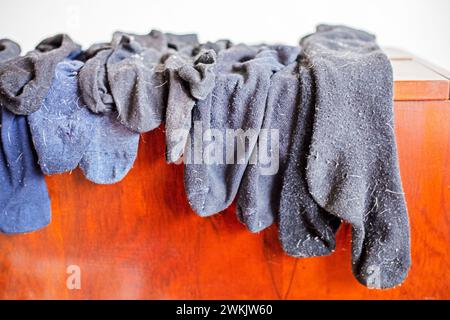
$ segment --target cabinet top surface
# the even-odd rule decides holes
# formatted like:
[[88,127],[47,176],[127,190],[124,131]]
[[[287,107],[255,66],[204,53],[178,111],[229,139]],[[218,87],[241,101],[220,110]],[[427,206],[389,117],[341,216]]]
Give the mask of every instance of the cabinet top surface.
[[394,100],[399,101],[443,100],[449,100],[450,92],[450,73],[444,69],[434,65],[405,51],[395,48],[383,48],[391,61],[394,75]]

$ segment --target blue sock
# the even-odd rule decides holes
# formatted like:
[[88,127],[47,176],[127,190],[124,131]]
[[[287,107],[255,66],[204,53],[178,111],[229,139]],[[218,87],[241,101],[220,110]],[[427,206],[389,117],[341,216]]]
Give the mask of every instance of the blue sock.
[[49,224],[51,220],[51,214],[50,201],[44,177],[37,164],[37,160],[32,147],[31,139],[26,117],[15,115],[8,111],[5,107],[1,107],[0,164],[0,184],[2,189],[0,193],[0,231],[6,233],[17,233],[34,231],[43,227]]
[[83,103],[80,97],[77,82],[77,78],[78,72],[83,65],[80,61],[72,61],[68,60],[59,63],[56,67],[54,81],[40,109],[27,117],[30,127],[34,145],[38,156],[40,167],[45,174],[51,174],[67,172],[76,168],[81,160],[91,141],[92,137],[92,133],[95,129],[95,122],[100,116],[93,114]]
[[94,129],[91,133],[92,139],[80,163],[80,167],[87,179],[95,183],[102,184],[108,184],[115,183],[123,179],[132,167],[137,155],[139,140],[139,134],[128,129],[117,121],[117,113],[113,112],[107,112],[97,118],[94,124]]

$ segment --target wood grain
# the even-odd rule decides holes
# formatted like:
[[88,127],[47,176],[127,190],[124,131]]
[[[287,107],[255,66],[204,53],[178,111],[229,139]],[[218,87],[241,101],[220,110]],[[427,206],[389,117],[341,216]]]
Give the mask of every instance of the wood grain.
[[[350,228],[346,224],[339,230],[336,253],[326,257],[301,259],[290,258],[283,253],[278,242],[276,226],[257,234],[251,234],[235,219],[234,206],[213,217],[199,218],[189,207],[183,191],[183,170],[181,166],[166,164],[164,160],[164,134],[161,128],[142,136],[138,158],[130,174],[120,183],[108,186],[96,185],[85,180],[79,171],[47,178],[52,201],[53,219],[51,226],[37,232],[21,235],[0,235],[0,299],[267,299],[450,299],[450,280],[448,272],[450,265],[450,101],[402,101],[395,104],[395,119],[401,171],[410,216],[412,236],[412,268],[404,284],[398,288],[380,291],[366,289],[353,278],[350,266]],[[81,290],[68,290],[66,286],[66,267],[77,264],[81,269]]]

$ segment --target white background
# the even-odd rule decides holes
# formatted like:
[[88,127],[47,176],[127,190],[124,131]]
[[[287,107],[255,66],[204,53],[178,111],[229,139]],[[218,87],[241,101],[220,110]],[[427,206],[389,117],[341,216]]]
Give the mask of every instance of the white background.
[[69,33],[73,39],[86,47],[94,42],[107,41],[115,29],[137,33],[147,33],[153,28],[177,33],[195,32],[199,34],[201,41],[228,38],[235,42],[259,43],[257,42],[296,44],[301,36],[314,30],[315,25],[322,22],[345,24],[367,30],[376,34],[381,45],[400,47],[443,67],[450,70],[450,0],[380,0],[374,1],[352,0],[310,0],[306,1],[286,0],[261,1],[231,0],[214,1],[200,0],[174,1],[164,0],[38,0],[0,0],[0,38],[8,37],[18,42],[25,51],[31,50],[38,42],[47,36],[62,32]]

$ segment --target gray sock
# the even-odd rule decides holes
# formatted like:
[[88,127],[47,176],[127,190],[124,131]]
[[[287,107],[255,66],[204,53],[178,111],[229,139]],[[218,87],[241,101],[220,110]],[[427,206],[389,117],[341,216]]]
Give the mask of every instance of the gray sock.
[[216,66],[217,70],[216,82],[213,92],[204,100],[198,101],[196,106],[193,110],[193,121],[201,123],[200,136],[208,129],[216,130],[215,138],[219,139],[219,135],[226,139],[226,129],[241,129],[244,133],[249,129],[253,130],[253,137],[244,141],[246,145],[246,152],[237,158],[236,150],[232,150],[233,158],[224,164],[223,160],[228,157],[226,148],[220,149],[215,147],[214,153],[221,163],[205,163],[202,158],[198,159],[196,144],[201,143],[200,148],[202,153],[210,151],[212,142],[198,141],[195,124],[191,131],[191,140],[187,148],[187,158],[189,163],[185,163],[185,190],[191,207],[201,216],[206,216],[222,211],[230,205],[236,194],[253,148],[262,123],[271,76],[283,66],[276,60],[276,53],[271,49],[238,45],[219,53]]
[[328,212],[352,224],[353,231],[352,250],[353,271],[357,279],[366,286],[378,288],[388,288],[401,284],[407,274],[410,263],[409,222],[399,172],[394,131],[393,132],[392,70],[388,59],[375,43],[375,37],[365,32],[344,27],[319,26],[316,33],[307,37],[302,40],[303,51],[302,55],[312,68],[315,84],[314,90],[316,103],[311,143],[307,162],[306,177],[310,193],[318,204]]
[[149,33],[144,35],[129,33],[118,31],[113,34],[113,38],[111,42],[113,46],[114,46],[121,42],[123,35],[138,43],[144,48],[151,48],[157,51],[161,52],[165,52],[168,48],[167,38],[165,34],[157,30],[153,30]]
[[40,107],[52,83],[55,69],[58,63],[70,55],[80,51],[80,47],[71,40],[67,35],[60,34],[44,40],[32,51],[21,57],[17,57],[0,66],[0,103],[6,106],[11,112],[21,115],[27,115],[37,111]]
[[281,188],[277,190],[280,201],[279,214],[279,237],[284,251],[290,255],[300,257],[322,256],[331,253],[335,247],[335,234],[340,224],[340,219],[328,213],[315,202],[309,192],[305,176],[307,157],[312,131],[315,101],[312,90],[314,88],[310,69],[299,63],[298,68],[298,101],[293,112],[287,113],[292,116],[293,127],[289,137],[290,143],[287,153]]
[[160,63],[163,53],[153,48],[145,48],[136,41],[127,36],[122,36],[121,40],[113,52],[108,58],[106,66],[108,82],[117,112],[119,121],[125,126],[131,130],[138,132],[147,132],[159,126],[163,120],[164,114],[164,107],[166,103],[166,92],[164,71]]
[[16,57],[20,55],[21,50],[19,45],[16,43],[8,39],[0,39],[0,63],[5,61]]
[[[278,155],[278,171],[262,173],[263,166],[267,168],[269,164],[261,163],[259,156],[257,164],[249,164],[242,179],[237,198],[237,214],[241,222],[243,222],[251,232],[259,232],[272,224],[276,220],[278,215],[282,174],[284,170],[287,156],[289,143],[293,128],[294,121],[292,119],[297,107],[299,86],[296,58],[300,50],[300,47],[282,46],[274,46],[273,48],[278,55],[278,59],[285,67],[273,75],[268,95],[262,128],[269,130],[273,129],[278,130],[278,149],[270,144],[272,136],[270,130],[266,136],[267,150],[271,159]],[[261,141],[262,137],[260,137],[258,148],[255,148],[255,152],[263,152]]]
[[164,33],[167,41],[168,48],[173,49],[178,52],[187,56],[191,56],[193,55],[192,51],[200,44],[198,38],[196,34],[180,34]]
[[96,113],[108,112],[115,109],[118,113],[118,120],[129,129],[136,132],[146,132],[158,127],[164,118],[164,110],[167,98],[167,91],[165,71],[161,62],[168,49],[166,36],[160,32],[155,30],[147,35],[137,35],[120,32],[114,33],[113,38],[110,44],[99,44],[88,49],[87,60],[85,65],[81,71],[79,83],[83,98],[91,110]]
[[188,133],[191,126],[192,114],[192,110],[195,104],[195,100],[190,94],[188,86],[179,76],[177,70],[184,65],[189,63],[189,57],[181,55],[174,54],[167,57],[164,63],[164,68],[167,72],[168,90],[167,106],[165,112],[165,127],[166,149],[166,160],[168,163],[175,162],[182,156],[188,137]]
[[84,65],[79,72],[78,83],[82,99],[89,109],[95,113],[99,113],[108,112],[115,109],[114,101],[112,97],[107,78],[106,67],[107,60],[113,51],[111,44],[97,44],[92,46],[86,51],[87,59]]
[[[195,39],[191,39],[191,42],[187,41],[189,50],[183,50],[180,52],[176,52],[168,56],[165,62],[165,68],[167,71],[169,86],[168,101],[166,111],[165,127],[166,131],[166,159],[168,163],[175,162],[179,160],[186,148],[188,138],[192,123],[192,111],[197,100],[205,100],[212,91],[215,85],[217,54],[221,51],[231,47],[231,42],[227,40],[220,40],[216,42],[197,45],[191,50],[192,46],[196,43]],[[188,41],[191,36],[187,35]],[[191,52],[191,56],[187,55]]]
[[122,37],[126,36],[137,42],[142,46],[146,48],[152,48],[161,52],[171,51],[180,52],[190,57],[192,50],[200,45],[196,34],[178,34],[166,33],[156,30],[151,30],[150,33],[142,35],[118,31],[113,34],[113,38],[111,43],[114,47],[120,42]]
[[226,39],[222,39],[214,42],[208,42],[200,44],[199,46],[195,47],[193,51],[193,55],[197,55],[201,50],[205,50],[209,49],[214,50],[216,54],[222,51],[230,48],[234,45],[233,44],[230,40]]
[[40,108],[35,112],[28,116],[28,119],[35,149],[37,153],[40,167],[45,174],[63,173],[75,169],[79,163],[90,143],[92,138],[92,134],[95,130],[95,123],[99,116],[92,113],[83,103],[80,97],[77,83],[77,79],[78,72],[83,65],[82,61],[70,60],[66,60],[57,65],[53,82]]
[[165,62],[165,66],[168,76],[168,97],[165,120],[166,138],[166,159],[168,163],[177,161],[182,155],[186,146],[192,122],[192,110],[197,100],[204,100],[213,89],[215,84],[215,75],[216,53],[212,50],[205,50],[201,49],[195,57],[191,58],[181,54],[174,54],[168,57]]
[[191,95],[196,99],[200,100],[204,100],[213,89],[215,84],[215,78],[216,52],[211,49],[202,49],[194,58],[192,64],[187,64],[183,65],[177,70],[180,77],[188,83]]

